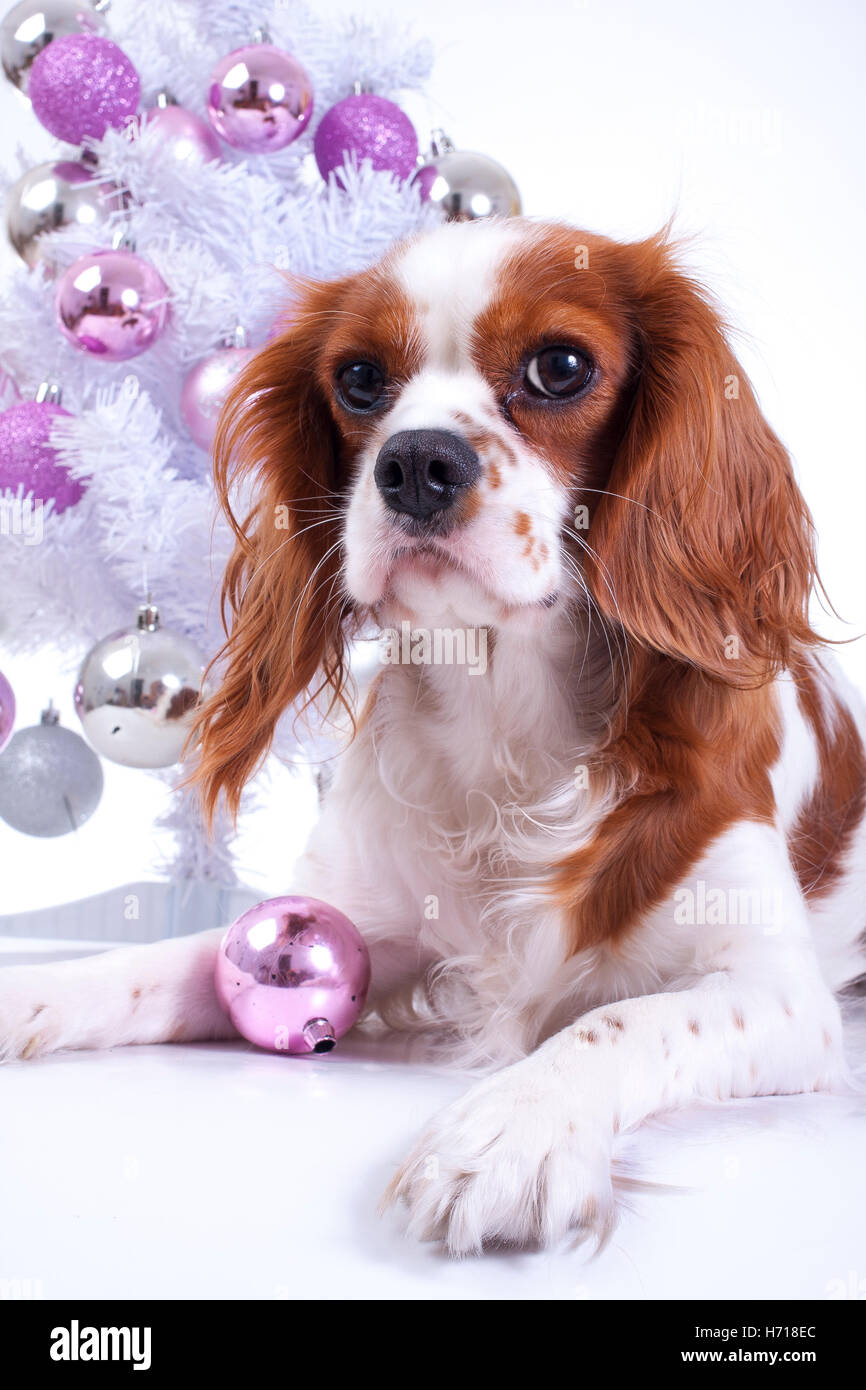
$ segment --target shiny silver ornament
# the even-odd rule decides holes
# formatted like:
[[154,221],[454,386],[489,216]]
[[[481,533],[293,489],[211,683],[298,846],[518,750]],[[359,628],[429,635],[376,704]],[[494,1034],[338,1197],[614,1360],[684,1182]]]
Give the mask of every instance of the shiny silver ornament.
[[88,228],[104,223],[112,213],[123,211],[125,204],[124,195],[116,185],[100,178],[95,165],[81,161],[53,160],[36,166],[19,178],[10,191],[7,201],[7,229],[10,243],[31,269],[40,261],[52,272],[55,268],[43,239],[45,234],[58,228],[75,225]]
[[50,706],[43,712],[40,724],[20,730],[13,737],[0,757],[0,818],[13,828],[28,835],[49,838],[70,833],[86,822],[98,806],[103,791],[103,772],[98,758],[77,733],[60,726],[56,710]]
[[183,635],[161,626],[157,609],[150,603],[139,608],[135,627],[117,632],[100,641],[83,661],[75,691],[75,704],[86,738],[95,750],[112,761],[137,768],[163,768],[178,762],[191,728],[202,685],[205,661],[197,646]]
[[412,180],[421,187],[425,199],[441,207],[450,221],[471,221],[493,216],[519,216],[522,210],[521,198],[516,183],[503,166],[484,154],[456,149],[447,136],[438,130],[433,136],[430,152]]
[[98,0],[93,5],[86,0],[22,0],[8,11],[0,25],[0,52],[4,71],[8,79],[22,91],[27,92],[30,68],[35,59],[45,46],[58,37],[86,32],[104,33],[106,28],[102,14],[108,7],[107,0]]

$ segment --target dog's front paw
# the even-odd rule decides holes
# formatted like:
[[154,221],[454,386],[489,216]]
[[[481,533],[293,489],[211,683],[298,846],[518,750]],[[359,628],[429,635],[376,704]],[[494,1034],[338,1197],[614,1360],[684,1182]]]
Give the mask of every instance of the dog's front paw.
[[33,1058],[62,1047],[65,1025],[61,1012],[44,988],[46,967],[13,966],[0,969],[0,1062]]
[[422,1239],[442,1240],[454,1256],[480,1252],[486,1246],[533,1246],[554,1244],[571,1230],[603,1241],[614,1223],[614,1202],[611,1179],[611,1136],[599,1118],[581,1111],[578,1100],[540,1080],[529,1063],[520,1063],[497,1076],[481,1082],[434,1119],[389,1187],[385,1202],[402,1201],[409,1209],[409,1232]]

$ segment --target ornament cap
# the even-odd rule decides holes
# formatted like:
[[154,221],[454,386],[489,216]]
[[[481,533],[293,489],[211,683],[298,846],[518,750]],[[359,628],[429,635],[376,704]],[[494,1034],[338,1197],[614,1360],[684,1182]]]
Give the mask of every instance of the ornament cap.
[[136,625],[140,631],[155,632],[160,628],[160,614],[156,605],[149,601],[139,606],[137,610]]
[[59,724],[60,720],[59,712],[54,705],[52,700],[49,700],[47,707],[41,712],[40,723],[47,726],[55,726]]
[[248,334],[246,328],[242,325],[238,324],[222,341],[221,347],[244,349],[248,346]]
[[335,1047],[337,1039],[330,1023],[324,1017],[308,1020],[302,1031],[303,1037],[310,1051],[320,1054],[331,1050]]
[[162,89],[157,94],[155,100],[155,106],[159,109],[165,109],[178,104],[175,97],[168,90]]
[[363,95],[373,93],[373,87],[370,82],[365,79],[356,79],[353,83],[353,95]]
[[115,251],[122,251],[135,253],[136,245],[132,231],[129,226],[119,226],[114,231],[111,240],[111,248]]
[[266,27],[263,25],[256,28],[253,32],[251,42],[255,44],[272,44],[272,38],[270,33]]
[[60,406],[62,399],[62,389],[60,385],[56,383],[46,381],[41,383],[37,390],[35,399],[38,404],[46,404]]
[[434,157],[454,152],[456,148],[454,143],[442,128],[436,128],[431,132],[430,151],[430,155]]

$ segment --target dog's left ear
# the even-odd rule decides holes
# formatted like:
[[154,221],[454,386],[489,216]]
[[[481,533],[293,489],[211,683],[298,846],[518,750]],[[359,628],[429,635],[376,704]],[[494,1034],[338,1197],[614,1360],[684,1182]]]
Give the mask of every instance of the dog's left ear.
[[662,236],[621,249],[620,273],[633,309],[638,374],[632,406],[605,493],[592,510],[588,541],[597,558],[587,556],[586,573],[593,597],[611,624],[621,627],[637,643],[678,658],[731,685],[759,684],[790,662],[795,647],[819,641],[809,624],[808,605],[816,574],[813,527],[784,447],[764,419],[749,382],[729,348],[718,313],[700,287],[681,271]]
[[[236,815],[243,788],[269,750],[280,715],[295,704],[299,708],[324,695],[326,707],[345,700],[344,601],[340,582],[341,560],[338,455],[334,423],[315,371],[321,344],[322,315],[332,311],[339,285],[309,286],[296,311],[295,325],[257,354],[237,380],[222,411],[214,447],[214,473],[217,492],[237,538],[223,583],[223,611],[229,636],[215,664],[225,667],[219,689],[204,702],[192,739],[199,742],[194,779],[200,787],[205,810],[211,818],[222,792],[230,811]],[[232,497],[238,485],[250,487],[255,504],[244,522],[234,518]]]

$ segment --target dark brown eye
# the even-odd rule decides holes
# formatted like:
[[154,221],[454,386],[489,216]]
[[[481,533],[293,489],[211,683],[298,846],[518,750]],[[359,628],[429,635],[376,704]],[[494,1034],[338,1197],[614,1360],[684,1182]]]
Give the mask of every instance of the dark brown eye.
[[379,403],[384,393],[385,379],[383,372],[372,363],[362,361],[344,365],[337,374],[337,392],[343,404],[352,410],[365,411],[372,409]]
[[551,398],[561,398],[575,395],[586,387],[592,375],[592,364],[583,353],[574,348],[566,346],[550,346],[535,354],[526,367],[525,382],[533,394]]

